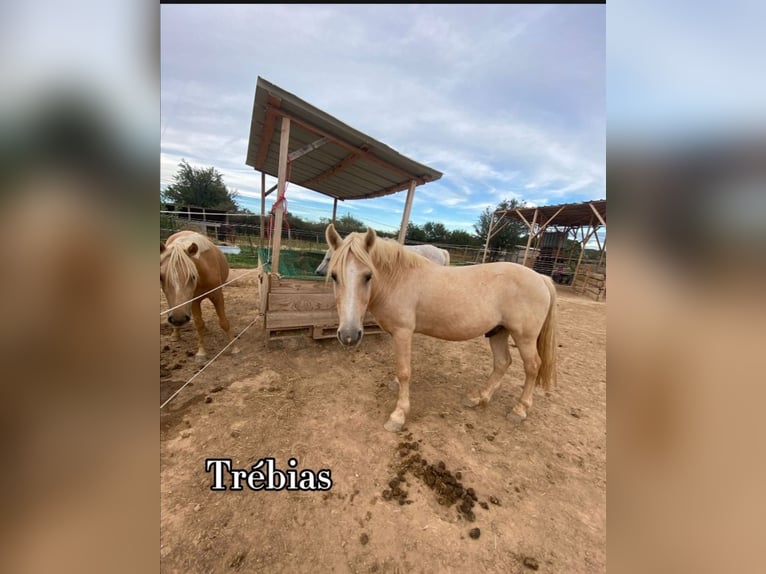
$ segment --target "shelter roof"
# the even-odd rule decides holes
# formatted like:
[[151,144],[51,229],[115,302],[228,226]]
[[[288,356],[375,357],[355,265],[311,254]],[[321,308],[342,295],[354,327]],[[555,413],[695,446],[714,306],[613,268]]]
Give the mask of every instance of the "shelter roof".
[[351,127],[294,95],[259,77],[257,81],[246,164],[275,177],[278,173],[282,117],[290,118],[288,181],[306,188],[341,200],[379,197],[407,189],[413,179],[417,185],[440,179],[442,173],[406,157],[379,141]]
[[541,225],[548,221],[548,225],[567,227],[585,227],[593,225],[597,226],[602,224],[598,216],[606,223],[606,199],[564,204],[540,207],[522,207],[509,211],[499,210],[494,212],[499,216],[511,219],[521,220],[520,214],[530,225],[535,215],[537,210],[537,217],[536,222]]

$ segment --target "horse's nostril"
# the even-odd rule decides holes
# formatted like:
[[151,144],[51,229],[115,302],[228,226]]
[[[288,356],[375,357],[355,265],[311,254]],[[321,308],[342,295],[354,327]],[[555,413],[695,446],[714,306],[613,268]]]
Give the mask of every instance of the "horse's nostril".
[[190,317],[187,313],[179,318],[172,315],[168,317],[168,322],[175,326],[179,326],[183,325],[190,320]]

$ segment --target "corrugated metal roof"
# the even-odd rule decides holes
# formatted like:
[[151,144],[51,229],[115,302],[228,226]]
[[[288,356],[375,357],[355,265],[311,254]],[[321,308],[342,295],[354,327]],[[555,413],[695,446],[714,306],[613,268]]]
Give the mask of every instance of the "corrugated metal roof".
[[[583,227],[593,225],[602,225],[594,211],[596,210],[605,223],[606,219],[606,199],[577,203],[563,204],[540,207],[518,207],[518,211],[531,225],[536,209],[538,213],[536,222],[541,225],[549,221],[549,225],[568,227]],[[516,210],[503,211],[499,210],[496,214],[506,218],[521,220]]]
[[351,127],[290,93],[259,77],[255,94],[246,164],[278,178],[278,168],[282,117],[290,117],[290,140],[288,146],[289,153],[310,149],[313,143],[318,146],[290,162],[289,182],[341,200],[378,197],[407,189],[413,179],[418,185],[439,179],[443,173],[407,158],[381,142]]

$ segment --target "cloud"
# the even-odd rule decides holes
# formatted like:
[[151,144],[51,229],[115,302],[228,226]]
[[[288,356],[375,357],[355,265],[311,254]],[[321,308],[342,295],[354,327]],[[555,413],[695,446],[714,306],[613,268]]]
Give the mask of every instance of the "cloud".
[[[261,76],[408,157],[444,172],[442,179],[417,188],[412,217],[443,218],[441,222],[475,220],[482,210],[504,199],[546,198],[559,202],[605,197],[605,6],[465,5],[296,5],[163,5],[161,9],[162,83],[161,138],[161,184],[168,185],[180,159],[220,169],[228,186],[259,203],[260,175],[244,165],[249,134],[256,78]],[[357,213],[398,227],[406,192],[377,200],[338,204]],[[291,185],[287,194],[297,208],[331,205],[332,199]]]

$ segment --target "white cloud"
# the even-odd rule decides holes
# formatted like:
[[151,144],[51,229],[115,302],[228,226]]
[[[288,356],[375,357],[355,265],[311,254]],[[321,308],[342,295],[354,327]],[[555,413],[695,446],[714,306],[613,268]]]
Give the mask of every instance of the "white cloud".
[[[566,203],[573,197],[605,197],[605,14],[603,6],[451,5],[356,6],[334,5],[204,5],[162,5],[162,37],[161,184],[168,185],[182,157],[194,165],[212,166],[222,172],[227,186],[258,203],[261,177],[245,165],[256,77],[261,76],[407,156],[444,172],[442,180],[417,188],[412,217],[428,217],[469,229],[482,210],[504,199],[543,198]],[[338,207],[398,227],[406,192],[375,200],[339,203]],[[306,210],[332,205],[332,199],[290,184],[287,200]]]

